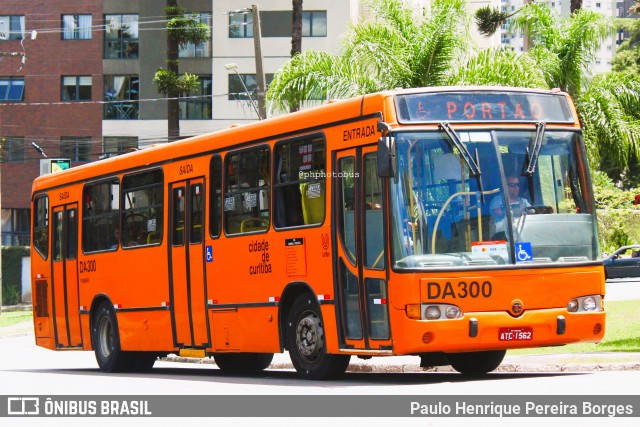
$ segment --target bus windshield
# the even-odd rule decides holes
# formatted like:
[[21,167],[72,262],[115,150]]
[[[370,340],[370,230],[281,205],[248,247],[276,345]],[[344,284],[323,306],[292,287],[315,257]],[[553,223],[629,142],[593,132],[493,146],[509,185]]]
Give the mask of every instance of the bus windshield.
[[[582,137],[580,132],[548,129],[480,130],[456,130],[453,134],[443,125],[440,131],[396,132],[398,172],[390,182],[391,229],[393,262],[394,269],[434,269],[465,266],[502,265],[525,263],[560,263],[593,261],[599,257],[592,197],[586,191],[588,179],[585,166],[580,164]],[[466,149],[460,150],[460,142]]]

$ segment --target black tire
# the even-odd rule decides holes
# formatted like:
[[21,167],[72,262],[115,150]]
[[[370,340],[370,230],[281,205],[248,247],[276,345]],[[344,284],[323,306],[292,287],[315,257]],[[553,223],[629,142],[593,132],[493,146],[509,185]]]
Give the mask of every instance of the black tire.
[[219,353],[213,355],[214,360],[220,369],[227,372],[252,372],[265,370],[269,367],[273,359],[274,355],[273,353]]
[[146,372],[150,371],[153,367],[158,356],[154,353],[148,352],[135,352],[132,356],[133,362],[130,370],[133,372]]
[[110,303],[104,301],[99,305],[92,318],[92,338],[94,350],[97,362],[101,370],[108,373],[119,372],[126,372],[130,370],[134,362],[134,354],[122,351],[120,343],[117,321],[113,307]]
[[494,370],[500,365],[503,360],[507,350],[498,350],[496,351],[488,351],[461,353],[457,353],[447,354],[447,358],[451,366],[457,371],[464,375],[480,375],[485,374]]
[[305,379],[318,380],[334,379],[344,374],[349,364],[350,355],[326,354],[325,337],[320,310],[315,298],[307,293],[296,298],[290,311],[286,327],[286,344],[293,364],[299,376]]

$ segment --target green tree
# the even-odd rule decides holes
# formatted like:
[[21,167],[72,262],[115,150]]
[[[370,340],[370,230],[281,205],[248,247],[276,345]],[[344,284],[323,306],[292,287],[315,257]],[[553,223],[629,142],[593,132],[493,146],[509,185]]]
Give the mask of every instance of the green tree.
[[621,29],[630,34],[619,46],[614,56],[612,63],[612,70],[620,72],[626,72],[640,74],[640,19],[621,19],[617,21],[620,25]]
[[585,141],[591,165],[606,172],[617,181],[629,175],[629,158],[638,157],[640,146],[640,78],[638,74],[614,72],[592,77],[589,68],[596,52],[605,38],[613,34],[614,26],[610,19],[596,12],[580,10],[565,18],[560,17],[543,4],[532,3],[523,7],[514,21],[514,28],[522,30],[531,35],[534,46],[529,52],[545,75],[549,87],[557,87],[568,92],[573,98],[584,129]]
[[[526,53],[535,60],[537,67],[544,74],[548,87],[566,90],[573,98],[584,128],[585,140],[591,165],[606,172],[617,181],[621,180],[631,185],[638,180],[632,177],[636,171],[628,166],[630,160],[639,158],[640,138],[639,115],[640,90],[638,73],[610,73],[606,75],[593,77],[589,68],[595,53],[605,38],[613,33],[613,22],[602,15],[591,11],[578,10],[568,18],[559,17],[556,13],[543,4],[530,3],[515,12],[511,29],[522,31],[532,39],[533,47]],[[496,22],[505,19],[504,15],[485,10],[476,14],[476,21],[483,34],[490,34],[490,30],[497,28]]]
[[198,77],[192,74],[186,73],[179,76],[179,49],[190,43],[198,44],[207,41],[210,37],[207,25],[199,22],[194,15],[186,15],[184,9],[178,6],[177,0],[167,0],[165,11],[167,22],[167,68],[159,68],[154,77],[153,82],[160,93],[167,97],[167,106],[168,138],[169,142],[174,141],[180,138],[179,119],[180,115],[179,104],[179,97],[187,95],[198,86]]
[[267,95],[271,110],[287,111],[295,103],[301,104],[305,101],[329,98],[344,98],[399,87],[416,87],[470,83],[514,85],[541,87],[544,83],[541,74],[532,68],[533,63],[521,54],[510,52],[504,49],[495,49],[488,52],[468,54],[468,34],[460,29],[468,27],[469,17],[466,0],[434,0],[429,10],[416,11],[407,6],[402,0],[373,0],[368,4],[376,18],[352,25],[343,40],[340,53],[335,55],[324,52],[309,50],[294,57],[281,68],[270,85]]

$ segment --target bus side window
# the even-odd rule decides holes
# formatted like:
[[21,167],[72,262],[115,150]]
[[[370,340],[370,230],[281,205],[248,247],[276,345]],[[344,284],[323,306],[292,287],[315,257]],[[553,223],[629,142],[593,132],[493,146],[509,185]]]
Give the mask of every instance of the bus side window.
[[324,138],[319,137],[311,139],[306,139],[280,143],[276,147],[275,151],[274,168],[275,175],[274,184],[275,200],[274,207],[275,211],[274,216],[275,225],[280,228],[320,224],[324,221],[325,213],[325,204],[326,180],[325,176],[326,160]]
[[163,220],[163,174],[161,168],[148,171],[125,175],[122,182],[123,204],[122,247],[127,247],[154,244],[159,244],[162,238]]
[[269,147],[261,146],[231,153],[226,156],[225,163],[225,196],[224,200],[225,222],[225,234],[236,234],[268,230],[270,222],[270,170]]
[[43,259],[47,259],[48,255],[48,245],[49,241],[48,236],[48,197],[44,195],[36,197],[34,204],[33,227],[33,246]]
[[118,246],[116,238],[119,228],[119,202],[120,198],[119,191],[119,182],[117,178],[97,183],[85,185],[83,192],[82,233],[82,243],[83,251],[87,253],[108,250],[116,250]]
[[217,237],[221,234],[222,220],[222,214],[221,210],[222,206],[222,158],[218,155],[212,156],[210,167],[210,182],[209,189],[210,193],[209,198],[209,215],[210,235],[213,237]]

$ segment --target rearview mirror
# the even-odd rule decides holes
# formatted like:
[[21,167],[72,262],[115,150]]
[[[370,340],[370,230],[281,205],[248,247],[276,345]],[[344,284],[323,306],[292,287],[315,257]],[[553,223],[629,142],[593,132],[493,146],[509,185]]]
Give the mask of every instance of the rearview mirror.
[[378,175],[382,178],[390,178],[395,176],[396,172],[396,151],[395,138],[388,136],[379,137],[377,159],[378,167]]

